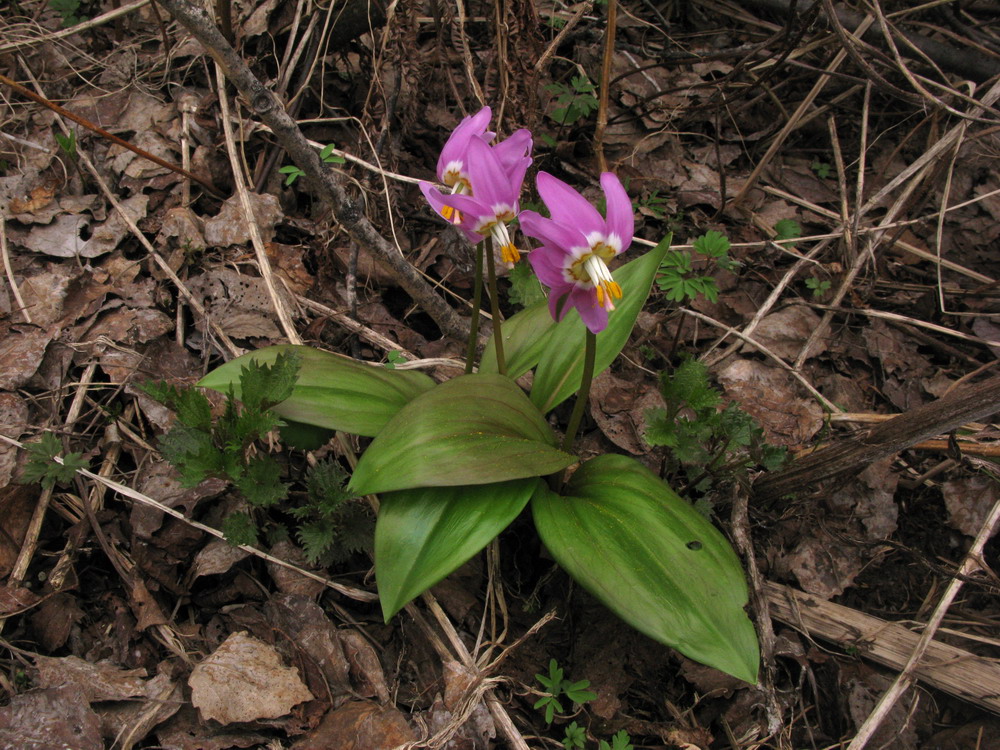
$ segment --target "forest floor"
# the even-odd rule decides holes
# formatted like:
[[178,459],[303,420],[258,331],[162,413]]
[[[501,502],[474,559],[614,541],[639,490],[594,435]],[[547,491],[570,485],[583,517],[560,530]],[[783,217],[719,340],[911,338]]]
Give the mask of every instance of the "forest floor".
[[[0,230],[4,267],[0,308],[0,748],[356,748],[628,747],[643,748],[1000,748],[1000,586],[997,543],[1000,320],[1000,7],[995,0],[929,3],[751,0],[446,3],[283,0],[232,3],[228,36],[250,69],[329,159],[329,173],[351,201],[326,200],[316,182],[301,176],[252,101],[222,81],[212,57],[168,11],[184,1],[10,0],[0,16]],[[269,441],[293,500],[250,512],[260,532],[252,549],[231,546],[217,532],[248,505],[232,484],[214,477],[189,489],[159,450],[175,416],[141,388],[151,380],[187,387],[234,355],[274,344],[300,342],[367,361],[422,368],[440,382],[462,372],[474,270],[470,244],[428,208],[417,182],[433,179],[439,151],[457,122],[488,104],[501,138],[524,126],[534,134],[533,168],[559,176],[596,202],[603,168],[619,175],[637,211],[633,258],[672,233],[674,244],[621,356],[595,380],[580,436],[581,452],[633,455],[713,519],[745,564],[764,658],[757,686],[693,662],[626,626],[557,567],[523,516],[483,552],[385,625],[365,539],[336,555],[302,525],[291,502],[306,495],[307,466],[329,459],[343,464],[362,444],[336,440],[307,452]],[[766,483],[821,451],[863,445],[891,416],[919,416],[977,386],[968,417],[927,421],[889,448],[775,492]],[[690,429],[678,451],[658,444],[649,422],[665,414],[663,385],[684,361],[699,361],[721,400],[755,422],[740,432],[681,402],[669,414]],[[547,718],[538,707],[551,660],[596,696]],[[524,264],[499,279],[503,314],[510,317],[542,293]],[[133,153],[110,134],[189,172],[190,177]],[[67,456],[65,472],[45,467],[46,454]],[[878,703],[892,685],[904,688],[894,703]],[[551,416],[563,429],[572,399]],[[403,280],[399,257],[420,276]],[[521,208],[540,206],[529,187]]]

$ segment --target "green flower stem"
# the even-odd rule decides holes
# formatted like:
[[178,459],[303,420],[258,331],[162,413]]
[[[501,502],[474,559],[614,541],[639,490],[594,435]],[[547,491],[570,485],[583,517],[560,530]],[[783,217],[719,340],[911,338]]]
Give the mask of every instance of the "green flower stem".
[[501,325],[501,316],[499,306],[499,299],[497,291],[494,253],[492,237],[486,237],[486,262],[491,309],[493,320],[493,337],[495,345],[498,374],[506,375],[507,371],[503,347]]
[[596,347],[596,335],[588,330],[585,334],[585,345],[584,362],[580,388],[569,421],[562,445],[562,450],[568,453],[572,452],[572,447],[587,404],[595,367]]
[[476,264],[470,333],[468,343],[466,357],[465,374],[472,374],[478,341],[478,334],[483,283],[483,258],[484,254],[483,243],[479,242],[476,247]]

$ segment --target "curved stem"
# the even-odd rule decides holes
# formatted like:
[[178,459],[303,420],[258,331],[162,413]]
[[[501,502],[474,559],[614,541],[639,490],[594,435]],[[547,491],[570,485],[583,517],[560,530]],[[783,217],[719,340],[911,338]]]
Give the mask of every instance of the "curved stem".
[[476,263],[473,299],[472,306],[471,327],[468,342],[466,357],[465,374],[472,374],[477,347],[483,283],[483,242],[476,244]]
[[596,335],[587,329],[585,336],[585,349],[583,370],[580,387],[562,444],[562,450],[568,453],[570,452],[583,416],[584,411],[589,398],[589,394],[594,372],[596,352]]
[[497,366],[499,374],[506,375],[507,371],[504,354],[501,325],[501,316],[499,308],[499,300],[497,290],[494,253],[492,237],[486,237],[486,264],[493,322],[493,337],[495,344]]

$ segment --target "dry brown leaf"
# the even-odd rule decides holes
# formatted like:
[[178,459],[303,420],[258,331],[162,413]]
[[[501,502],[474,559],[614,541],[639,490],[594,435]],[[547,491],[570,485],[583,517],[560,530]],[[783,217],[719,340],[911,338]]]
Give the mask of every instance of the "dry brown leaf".
[[[207,245],[211,247],[224,247],[232,245],[247,245],[250,241],[250,235],[239,197],[235,196],[225,202],[216,216],[204,221],[204,235]],[[264,243],[274,239],[276,223],[284,217],[277,198],[273,195],[250,193],[249,197],[257,228]]]
[[[793,361],[797,358],[810,335],[819,327],[820,317],[809,308],[801,305],[793,305],[779,310],[764,317],[752,334],[753,339],[787,361]],[[809,356],[814,357],[825,352],[826,348],[821,340],[810,348]],[[743,352],[755,351],[751,344],[744,346]]]
[[38,595],[26,588],[13,585],[0,584],[0,615],[5,617],[15,613],[20,613],[28,609],[37,603],[41,599]]
[[836,513],[860,521],[864,528],[863,535],[866,539],[873,540],[888,538],[897,528],[898,510],[894,498],[898,482],[898,475],[892,468],[894,457],[873,462],[855,476],[848,477],[836,485],[826,500],[827,506]]
[[271,598],[265,607],[265,615],[274,628],[288,638],[295,648],[300,650],[308,657],[303,660],[296,658],[296,663],[305,662],[308,677],[309,667],[317,666],[323,678],[310,683],[315,694],[323,692],[335,697],[351,692],[349,665],[342,646],[340,634],[322,608],[309,597],[296,594],[280,594]]
[[[27,429],[28,409],[26,402],[18,394],[6,392],[0,392],[0,434],[19,440]],[[0,442],[0,488],[6,488],[9,484],[18,460],[18,449],[14,446],[5,442]],[[5,521],[0,521],[0,528],[6,528]],[[2,575],[3,565],[0,561],[0,575]],[[3,506],[3,500],[0,498],[0,510]]]
[[26,278],[20,283],[20,289],[26,310],[33,324],[39,326],[48,326],[61,320],[65,314],[64,305],[70,286],[81,275],[71,266],[53,265],[49,269]]
[[614,376],[610,371],[606,371],[593,380],[589,404],[591,414],[604,434],[616,445],[634,455],[641,455],[648,452],[649,447],[642,438],[645,422],[645,411],[662,406],[662,399],[655,386],[627,381]]
[[823,411],[814,400],[802,398],[797,395],[799,386],[788,372],[770,364],[748,359],[735,359],[719,373],[717,377],[728,398],[739,402],[741,408],[753,417],[763,429],[768,443],[794,448],[806,444],[823,426]]
[[13,696],[9,705],[0,708],[0,747],[12,750],[25,750],[29,748],[43,750],[103,750],[105,745],[101,736],[99,718],[91,709],[84,694],[78,686],[72,685],[32,691],[24,694]]
[[390,693],[380,661],[374,648],[362,634],[355,630],[344,630],[339,633],[342,647],[346,658],[350,666],[350,672],[357,694],[363,697],[377,697],[381,703],[388,703],[390,699]]
[[942,492],[949,515],[948,524],[962,533],[974,537],[979,533],[989,513],[1000,497],[1000,483],[987,476],[974,475],[961,477],[945,482],[942,486]]
[[192,693],[192,702],[204,719],[213,719],[223,724],[277,718],[288,714],[296,704],[313,699],[313,695],[302,681],[296,669],[284,666],[278,654],[273,647],[248,635],[244,630],[231,635],[213,653],[194,668],[188,680]]
[[31,620],[36,638],[45,650],[50,652],[62,648],[68,640],[72,629],[84,618],[85,614],[78,604],[75,596],[63,592],[51,596],[43,600],[37,608],[31,613]]
[[250,553],[222,539],[213,538],[196,555],[188,576],[191,581],[206,575],[217,575],[227,572],[234,565],[247,558]]
[[71,258],[79,256],[83,257],[83,250],[88,240],[83,239],[82,233],[89,230],[91,219],[87,215],[61,214],[51,224],[34,226],[26,236],[18,242],[31,251],[57,257]]
[[23,199],[18,197],[11,199],[9,206],[10,212],[15,215],[26,214],[33,214],[52,203],[56,191],[57,185],[51,182],[47,182],[32,189],[30,195]]
[[68,684],[74,685],[79,688],[88,702],[105,701],[119,701],[145,695],[147,691],[147,682],[145,670],[141,669],[126,670],[107,660],[92,663],[75,656],[59,657],[49,657],[38,655],[34,657],[37,674],[36,681],[39,687],[48,688]]
[[292,746],[292,750],[329,750],[333,748],[340,750],[386,750],[416,740],[417,736],[400,711],[390,706],[383,707],[367,701],[352,701],[337,709],[329,712],[317,728]]
[[[324,584],[285,566],[267,562],[268,572],[280,592],[290,594],[299,594],[309,597],[318,596],[325,588]],[[284,540],[275,543],[270,551],[272,555],[307,570],[311,568],[301,548],[290,541]]]
[[0,489],[0,577],[5,577],[10,573],[19,554],[23,540],[38,500],[40,489],[38,485],[25,485],[11,484]]

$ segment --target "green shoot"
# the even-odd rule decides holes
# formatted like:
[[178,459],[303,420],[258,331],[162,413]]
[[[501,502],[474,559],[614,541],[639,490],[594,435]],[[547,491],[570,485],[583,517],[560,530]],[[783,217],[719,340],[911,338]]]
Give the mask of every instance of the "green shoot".
[[815,173],[819,179],[825,180],[832,174],[833,170],[832,166],[828,163],[815,160],[810,165],[810,167]]
[[619,730],[612,738],[612,742],[610,746],[606,741],[601,740],[599,744],[599,750],[634,750],[630,735],[624,730]]
[[76,135],[75,131],[71,130],[69,136],[65,136],[60,133],[54,133],[54,136],[61,150],[71,159],[76,157],[77,150]]
[[577,705],[593,700],[597,697],[595,693],[586,689],[590,684],[589,680],[570,682],[564,679],[564,671],[555,659],[551,659],[549,665],[549,675],[535,674],[535,678],[545,687],[545,693],[533,706],[537,709],[544,709],[546,723],[551,723],[556,713],[562,713],[564,709],[558,698],[564,695]]
[[396,368],[398,364],[401,364],[407,361],[401,351],[390,351],[387,356],[387,360],[383,366],[387,369],[391,370]]
[[709,384],[707,367],[697,360],[687,359],[670,375],[662,372],[660,388],[666,407],[647,410],[645,417],[646,423],[645,440],[651,446],[669,448],[668,459],[673,471],[685,473],[690,489],[705,491],[714,479],[731,478],[757,465],[771,471],[778,468],[785,459],[785,449],[766,444],[761,428],[733,402],[721,407],[722,395]]
[[811,277],[805,280],[806,287],[811,290],[814,298],[819,299],[823,297],[831,288],[831,281],[827,280],[821,280],[815,277]]
[[[672,249],[667,252],[659,268],[656,283],[670,301],[683,302],[702,296],[714,303],[718,300],[718,287],[715,279],[708,275],[696,274],[694,268],[694,257],[690,251]],[[710,231],[692,241],[692,247],[694,252],[705,257],[709,266],[714,265],[725,270],[735,270],[739,264],[729,257],[730,242],[726,236],[717,231]]]
[[557,106],[549,114],[549,118],[562,125],[571,125],[586,118],[597,109],[599,102],[594,94],[595,86],[584,73],[572,78],[569,86],[560,82],[550,84],[545,88],[556,96],[555,102]]
[[49,4],[51,8],[60,14],[63,27],[67,28],[78,24],[86,18],[77,14],[81,5],[81,0],[49,0]]
[[333,164],[344,164],[346,161],[344,157],[334,153],[335,149],[335,145],[332,143],[325,146],[320,152],[321,159],[324,163]]
[[565,750],[584,750],[586,742],[586,735],[585,730],[574,721],[565,728],[565,735],[562,743]]
[[545,293],[527,260],[522,260],[511,269],[508,276],[511,286],[509,292],[509,300],[512,304],[524,307],[528,307],[545,299]]
[[29,457],[21,478],[21,483],[28,484],[37,482],[45,489],[51,489],[57,484],[67,484],[72,480],[77,470],[87,468],[89,462],[76,452],[65,454],[60,464],[54,460],[63,450],[62,444],[52,432],[44,432],[38,442],[24,444],[24,448]]
[[797,239],[802,236],[802,230],[800,225],[794,219],[782,219],[775,223],[774,228],[775,233],[774,242],[780,242]]
[[296,165],[287,165],[278,169],[279,173],[286,175],[285,182],[284,181],[285,186],[290,186],[300,177],[305,176],[306,173]]

